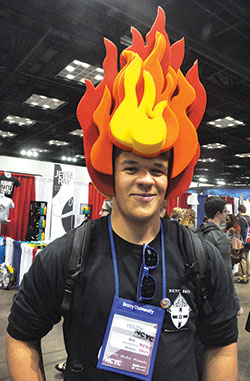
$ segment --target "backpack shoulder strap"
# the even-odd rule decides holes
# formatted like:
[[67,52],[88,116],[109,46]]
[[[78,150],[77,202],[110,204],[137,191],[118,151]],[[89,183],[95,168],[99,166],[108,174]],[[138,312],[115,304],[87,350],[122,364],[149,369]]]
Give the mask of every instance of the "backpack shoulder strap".
[[78,227],[71,230],[68,234],[65,257],[64,258],[64,271],[65,287],[64,294],[61,306],[61,312],[64,317],[68,317],[69,316],[72,297],[74,287],[79,275],[83,270],[87,252],[90,245],[91,240],[92,220],[85,222]]
[[[198,233],[199,237],[199,238],[204,235],[208,233],[213,230],[219,230],[217,226],[213,224],[208,224],[210,225],[204,224],[202,223],[196,230],[195,232]],[[202,235],[200,234],[201,232],[202,234]]]
[[196,296],[198,304],[199,309],[204,315],[208,315],[212,313],[212,308],[207,298],[208,296],[208,291],[206,286],[206,282],[208,271],[208,251],[207,246],[202,234],[200,235],[193,232],[187,227],[184,231],[184,245],[186,253],[186,258],[187,260],[185,265],[186,269],[186,274],[188,278],[193,278],[195,286],[196,292]]

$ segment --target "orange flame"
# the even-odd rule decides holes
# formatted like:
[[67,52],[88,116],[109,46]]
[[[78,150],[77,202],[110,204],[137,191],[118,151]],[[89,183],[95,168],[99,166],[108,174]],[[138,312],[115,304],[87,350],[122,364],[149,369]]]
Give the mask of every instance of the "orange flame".
[[107,54],[103,65],[104,71],[104,79],[96,88],[86,80],[87,90],[78,107],[77,115],[83,130],[86,163],[93,182],[100,191],[106,195],[113,196],[112,171],[112,154],[113,144],[123,149],[132,151],[139,155],[146,157],[152,157],[173,148],[173,166],[171,178],[175,180],[175,189],[170,185],[168,199],[184,192],[189,185],[191,175],[199,155],[199,147],[196,130],[204,113],[206,102],[205,90],[199,80],[197,62],[189,71],[185,78],[180,69],[184,54],[184,39],[170,46],[165,29],[165,15],[163,10],[159,8],[156,20],[151,30],[147,35],[145,45],[142,37],[136,29],[132,28],[133,43],[130,47],[123,51],[120,57],[121,71],[117,73],[116,61],[117,53],[116,48],[110,41],[105,40]]

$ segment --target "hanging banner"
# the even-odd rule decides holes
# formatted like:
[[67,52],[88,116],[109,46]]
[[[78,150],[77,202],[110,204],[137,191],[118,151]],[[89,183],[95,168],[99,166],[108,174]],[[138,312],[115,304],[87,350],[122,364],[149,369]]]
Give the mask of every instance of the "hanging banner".
[[73,212],[74,196],[74,179],[75,175],[74,168],[67,165],[55,164],[54,168],[53,191],[52,198],[51,219],[51,223],[50,238],[54,239],[61,236],[70,230],[74,225],[74,216]]

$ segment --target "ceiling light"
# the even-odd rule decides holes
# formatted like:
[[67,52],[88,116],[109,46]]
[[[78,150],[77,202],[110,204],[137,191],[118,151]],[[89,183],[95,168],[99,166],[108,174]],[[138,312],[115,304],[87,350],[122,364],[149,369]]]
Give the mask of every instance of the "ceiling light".
[[222,180],[217,180],[217,185],[225,185],[226,183]]
[[226,147],[226,145],[218,143],[209,143],[211,144],[202,145],[202,148],[213,149],[221,149]]
[[199,180],[199,182],[207,182],[208,180],[206,178],[200,177]]
[[199,159],[200,162],[208,163],[208,162],[212,163],[212,162],[216,161],[216,159],[210,158],[202,158],[204,159]]
[[35,158],[39,156],[39,154],[36,148],[32,148],[27,150],[26,149],[22,149],[20,153],[21,153],[22,156],[33,157]]
[[228,168],[239,168],[242,166],[237,164],[233,164],[231,165],[227,165]]
[[71,80],[75,79],[75,76],[71,74],[68,74],[67,73],[66,78]]
[[83,133],[82,129],[78,129],[74,130],[68,133],[70,134],[81,137],[83,137]]
[[7,131],[4,131],[0,130],[0,136],[3,138],[12,138],[16,136],[17,134]]
[[73,72],[75,69],[73,66],[69,65],[64,69],[70,72]]
[[250,158],[250,153],[243,153],[239,154],[235,154],[234,156],[240,158]]
[[91,65],[87,63],[76,60],[74,60],[70,63],[55,76],[58,77],[65,78],[71,80],[72,80],[81,84],[85,84],[85,79],[89,79],[94,85],[98,83],[99,81],[103,79],[103,75],[97,74],[98,73],[102,73],[104,72],[102,68]]
[[56,140],[51,140],[47,142],[49,145],[64,146],[71,144],[68,142]]
[[225,118],[221,118],[211,121],[207,122],[206,124],[214,126],[220,128],[236,127],[240,125],[245,125],[245,123],[241,121],[235,119],[230,116],[226,116]]
[[103,79],[103,76],[98,74],[98,76],[97,74],[94,78],[99,81]]
[[79,159],[85,159],[85,157],[86,156],[82,155],[77,154],[75,157]]
[[2,121],[5,122],[6,122],[10,124],[16,124],[20,126],[26,125],[24,126],[30,126],[36,123],[36,121],[28,118],[24,118],[17,116],[9,115]]

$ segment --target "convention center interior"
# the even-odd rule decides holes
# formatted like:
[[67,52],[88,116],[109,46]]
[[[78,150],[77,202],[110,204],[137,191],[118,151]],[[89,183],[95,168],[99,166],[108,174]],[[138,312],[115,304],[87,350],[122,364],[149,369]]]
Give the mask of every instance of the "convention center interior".
[[[208,196],[218,196],[224,199],[228,216],[220,228],[226,235],[229,228],[229,215],[237,227],[239,218],[245,219],[250,230],[250,169],[250,0],[70,0],[25,0],[1,1],[0,16],[1,45],[0,52],[0,354],[0,381],[10,381],[5,354],[5,335],[13,297],[37,255],[41,256],[45,247],[51,242],[88,220],[101,218],[103,203],[108,198],[97,190],[89,174],[86,163],[83,131],[77,117],[77,107],[91,81],[96,90],[104,78],[103,62],[106,54],[104,38],[110,40],[117,48],[119,54],[132,44],[131,26],[140,32],[144,41],[156,17],[158,6],[166,13],[166,29],[171,46],[185,37],[185,56],[181,66],[182,73],[186,74],[191,67],[198,62],[199,77],[207,96],[205,112],[197,131],[200,148],[199,158],[193,172],[191,185],[183,194],[168,200],[164,206],[165,218],[174,219],[195,231],[206,219],[204,204]],[[243,246],[237,260],[232,256],[232,278],[240,303],[241,311],[238,315],[238,345],[239,381],[250,381],[250,320],[246,326],[250,311],[249,252],[245,247],[245,231],[240,237]],[[63,372],[58,372],[56,365],[66,360],[66,352],[63,340],[61,320],[42,341],[44,367],[48,381],[63,379]],[[243,270],[242,252],[245,253]],[[239,212],[243,204],[245,211]]]

